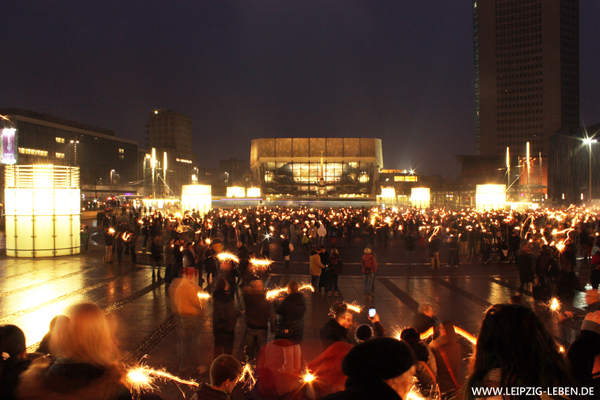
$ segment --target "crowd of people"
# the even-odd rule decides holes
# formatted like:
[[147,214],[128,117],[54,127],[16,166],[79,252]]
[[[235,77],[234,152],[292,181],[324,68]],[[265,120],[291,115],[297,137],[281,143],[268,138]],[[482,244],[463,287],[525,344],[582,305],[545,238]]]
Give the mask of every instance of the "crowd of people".
[[[306,299],[297,281],[290,280],[283,292],[271,297],[265,288],[266,270],[258,260],[269,259],[271,245],[280,245],[286,269],[295,246],[306,250],[314,296],[338,297],[337,280],[343,269],[341,250],[358,237],[364,250],[360,261],[366,303],[374,298],[373,283],[377,268],[376,249],[404,242],[408,264],[414,251],[428,252],[432,269],[440,268],[440,250],[443,243],[448,243],[449,265],[460,266],[460,257],[470,257],[483,262],[514,262],[519,270],[522,288],[540,295],[566,294],[575,288],[577,267],[596,268],[600,262],[600,251],[597,247],[598,219],[590,210],[571,208],[565,211],[541,210],[522,213],[400,209],[284,209],[252,208],[214,211],[202,217],[193,212],[180,216],[156,212],[141,217],[134,214],[129,222],[112,221],[106,228],[106,262],[112,262],[113,251],[120,262],[126,247],[135,264],[136,243],[149,250],[153,277],[163,269],[172,311],[177,318],[177,354],[179,373],[209,372],[210,382],[198,386],[194,399],[226,399],[245,380],[242,364],[232,354],[238,320],[244,322],[244,358],[257,382],[246,388],[245,399],[311,398],[342,399],[407,399],[411,391],[425,398],[502,398],[502,394],[483,392],[479,389],[526,388],[588,388],[585,394],[600,395],[600,310],[600,296],[595,288],[588,292],[591,299],[579,335],[564,355],[538,316],[527,305],[497,304],[486,310],[467,372],[464,367],[465,348],[451,321],[439,321],[431,304],[421,304],[412,326],[392,336],[377,313],[369,316],[369,323],[355,327],[353,309],[342,300],[333,306],[330,319],[320,331],[321,355],[308,363],[303,354]],[[128,399],[136,396],[159,398],[157,393],[137,393],[129,381],[114,334],[117,324],[96,305],[81,302],[55,318],[37,353],[26,354],[25,334],[15,325],[0,326],[0,399]],[[200,310],[208,300],[212,306],[213,360],[210,368],[200,365]],[[540,398],[536,392],[531,396],[504,392],[504,398]],[[221,258],[224,248],[236,247],[234,257]]]

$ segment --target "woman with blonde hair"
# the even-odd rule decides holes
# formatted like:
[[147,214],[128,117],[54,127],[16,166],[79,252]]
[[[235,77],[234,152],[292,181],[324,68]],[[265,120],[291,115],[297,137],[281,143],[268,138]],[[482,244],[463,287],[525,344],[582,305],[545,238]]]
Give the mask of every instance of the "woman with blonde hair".
[[66,313],[66,317],[58,322],[50,342],[51,353],[58,358],[54,361],[44,360],[31,366],[21,377],[17,397],[24,400],[48,397],[55,399],[65,399],[80,398],[104,400],[118,400],[131,399],[131,395],[124,383],[125,371],[119,361],[120,357],[111,325],[104,312],[94,303],[81,303],[71,306]]

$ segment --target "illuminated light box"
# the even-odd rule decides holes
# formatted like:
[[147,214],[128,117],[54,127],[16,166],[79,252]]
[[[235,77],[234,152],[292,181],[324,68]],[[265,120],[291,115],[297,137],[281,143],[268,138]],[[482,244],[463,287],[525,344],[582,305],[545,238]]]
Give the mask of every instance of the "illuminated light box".
[[5,203],[6,245],[7,257],[53,257],[80,253],[80,184],[79,167],[44,165],[11,165],[5,167]]
[[248,188],[247,191],[247,197],[252,198],[257,198],[261,197],[261,189],[256,187],[252,187],[254,188]]
[[182,185],[182,198],[181,205],[183,211],[190,211],[194,209],[200,214],[203,215],[207,214],[211,210],[212,204],[212,192],[211,185]]
[[500,210],[505,208],[506,204],[506,185],[498,185],[488,184],[486,185],[477,185],[476,188],[476,199],[475,199],[477,211]]
[[226,197],[231,198],[244,198],[245,196],[245,188],[243,187],[227,187],[227,190]]
[[412,188],[411,191],[411,199],[410,197],[411,206],[417,208],[430,208],[430,188]]

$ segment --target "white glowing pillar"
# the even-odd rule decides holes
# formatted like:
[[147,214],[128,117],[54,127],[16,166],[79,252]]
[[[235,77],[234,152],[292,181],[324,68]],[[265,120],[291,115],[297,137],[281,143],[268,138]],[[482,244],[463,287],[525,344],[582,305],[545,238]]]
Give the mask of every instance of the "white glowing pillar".
[[211,210],[212,200],[212,192],[211,185],[182,185],[182,200],[181,202],[182,210],[186,211],[190,211],[194,209],[200,214],[203,215],[207,214]]
[[80,253],[80,210],[79,167],[45,165],[16,165],[6,166],[5,173],[6,248],[8,257],[50,257],[75,254]]
[[481,212],[493,210],[501,210],[505,208],[506,204],[506,185],[500,185],[489,184],[485,185],[476,185],[476,209]]

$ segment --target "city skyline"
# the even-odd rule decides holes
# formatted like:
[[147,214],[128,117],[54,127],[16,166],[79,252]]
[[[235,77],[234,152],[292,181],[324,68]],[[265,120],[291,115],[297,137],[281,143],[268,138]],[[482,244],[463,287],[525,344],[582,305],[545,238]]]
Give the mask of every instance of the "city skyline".
[[[234,157],[248,160],[251,139],[274,137],[370,137],[383,139],[383,159],[385,168],[414,168],[420,172],[456,177],[459,167],[454,155],[475,153],[474,116],[472,2],[414,3],[350,1],[269,3],[265,2],[199,2],[195,4],[146,2],[143,8],[131,2],[72,3],[27,1],[3,5],[5,20],[1,29],[7,50],[0,79],[0,107],[21,107],[116,131],[116,136],[137,141],[144,147],[149,111],[165,108],[193,117],[194,150],[202,167],[216,167],[219,160]],[[600,15],[600,3],[580,2],[580,97],[582,125],[592,125],[600,121],[600,79],[596,71],[600,56],[594,47]]]

